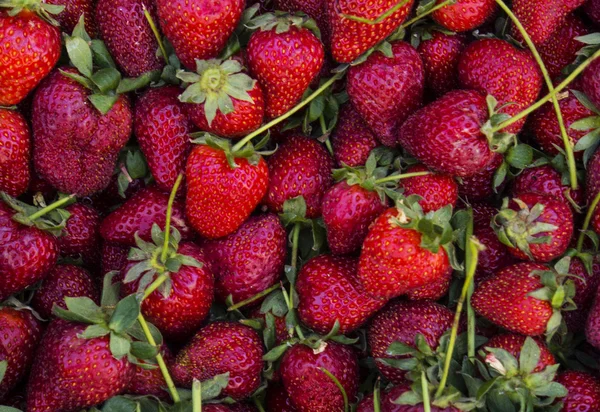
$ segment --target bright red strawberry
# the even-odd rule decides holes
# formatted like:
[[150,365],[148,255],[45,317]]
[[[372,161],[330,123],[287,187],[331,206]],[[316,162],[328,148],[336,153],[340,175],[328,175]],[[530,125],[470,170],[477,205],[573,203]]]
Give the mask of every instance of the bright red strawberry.
[[224,302],[230,294],[235,304],[253,296],[275,284],[279,280],[285,263],[286,253],[286,232],[278,217],[272,213],[250,217],[233,233],[221,239],[203,242],[202,247],[211,270],[215,276],[217,297]]
[[394,32],[403,22],[409,14],[415,1],[408,0],[396,11],[377,24],[367,24],[345,16],[351,16],[371,20],[375,20],[385,13],[398,3],[394,0],[383,0],[374,5],[365,0],[341,0],[337,1],[327,1],[327,15],[331,32],[331,46],[333,58],[339,63],[351,63],[361,55]]
[[282,385],[278,384],[270,384],[267,390],[266,399],[266,412],[297,412],[296,408],[293,404],[285,389]]
[[302,322],[317,333],[327,334],[333,327],[337,319],[340,326],[339,332],[343,334],[354,331],[365,323],[367,319],[385,305],[386,300],[373,298],[366,293],[358,278],[357,271],[357,262],[356,258],[326,255],[321,255],[308,261],[299,272],[296,287],[299,296],[298,309],[298,314]]
[[263,363],[262,359],[263,353],[262,343],[256,331],[249,327],[237,323],[217,321],[199,330],[189,343],[178,353],[172,371],[175,382],[184,387],[191,387],[193,378],[202,381],[212,378],[217,375],[229,372],[229,384],[222,390],[222,395],[230,396],[236,399],[242,399],[251,395],[259,386]]
[[459,195],[466,198],[470,201],[475,201],[489,199],[495,194],[494,185],[494,179],[497,169],[503,164],[503,156],[495,152],[488,164],[479,172],[473,175],[461,178],[462,182],[459,182]]
[[[169,393],[166,389],[167,385],[159,368],[147,369],[136,365],[134,368],[135,371],[133,376],[124,392],[131,395],[152,396],[156,397],[164,401],[168,401],[171,399]],[[175,358],[169,347],[163,344],[160,351],[163,358],[168,368],[171,366]]]
[[567,17],[562,25],[556,29],[552,35],[541,45],[537,47],[541,57],[550,75],[553,79],[561,75],[563,69],[574,61],[577,56],[577,52],[582,48],[582,43],[574,39],[577,37],[585,35],[590,32],[587,26],[580,18],[572,14]]
[[0,108],[0,190],[7,193],[12,196],[18,196],[22,194],[27,190],[30,181],[31,139],[29,128],[24,117],[17,111]]
[[180,88],[169,86],[151,89],[138,99],[135,106],[134,131],[151,173],[155,180],[158,187],[165,191],[170,191],[175,183],[179,174],[184,171],[186,159],[191,147],[189,136],[192,125],[178,99]]
[[458,62],[461,54],[467,44],[467,38],[463,35],[450,35],[439,31],[433,30],[430,39],[422,40],[417,49],[423,63],[425,72],[425,83],[427,88],[437,96],[440,96],[458,87]]
[[0,329],[2,332],[0,335],[0,362],[7,361],[7,368],[3,378],[0,382],[0,403],[5,397],[23,378],[27,373],[31,365],[37,347],[42,334],[42,323],[27,309],[18,310],[7,306],[0,306]]
[[324,348],[317,351],[303,344],[296,344],[287,350],[281,361],[280,370],[282,381],[287,393],[298,412],[325,412],[342,410],[344,405],[342,393],[336,384],[320,368],[325,369],[335,376],[345,390],[349,400],[354,398],[357,393],[359,381],[358,359],[352,348],[331,341],[323,342]]
[[[432,14],[433,20],[447,29],[456,32],[461,32],[470,31],[482,25],[491,18],[494,14],[497,6],[494,0],[459,0],[452,4],[446,5]],[[438,5],[444,0],[436,0]]]
[[388,57],[381,52],[376,52],[370,55],[364,63],[350,68],[347,79],[347,91],[351,103],[380,141],[387,146],[396,147],[396,130],[404,121],[422,105],[425,76],[423,64],[417,51],[408,43],[400,41],[392,44],[391,48],[392,56]]
[[344,164],[351,167],[364,166],[371,151],[378,146],[378,142],[375,136],[365,124],[358,112],[348,103],[340,110],[339,119],[336,127],[331,136],[331,141],[333,149],[336,165],[340,167]]
[[[147,241],[151,239],[151,231],[153,224],[157,224],[163,230],[167,211],[169,195],[154,187],[150,187],[141,190],[103,220],[99,228],[100,234],[105,241],[130,246],[135,246],[135,234],[137,233],[140,238]],[[185,219],[183,203],[175,199],[173,205],[172,224],[180,233],[184,241],[193,238],[193,233]]]
[[60,264],[51,269],[45,278],[40,288],[36,290],[35,294],[31,302],[31,306],[44,318],[48,319],[52,317],[52,311],[54,304],[66,309],[64,297],[87,297],[99,304],[100,297],[100,293],[94,281],[88,271],[80,267],[68,264]]
[[[458,186],[455,180],[450,176],[432,173],[430,175],[407,178],[400,180],[400,186],[404,189],[403,193],[405,196],[418,195],[423,199],[418,202],[425,213],[437,210],[447,205],[455,207],[458,199]],[[415,165],[408,168],[403,172],[407,174],[430,171],[428,168],[422,165]]]
[[249,69],[258,81],[265,94],[265,113],[268,118],[274,118],[282,115],[291,109],[299,101],[310,84],[320,71],[324,60],[324,52],[322,43],[308,28],[302,27],[303,20],[301,17],[285,16],[280,18],[284,20],[277,23],[277,19],[274,15],[272,20],[253,33],[249,41],[246,52]]
[[557,376],[556,381],[564,386],[568,391],[568,395],[560,400],[562,403],[562,412],[591,412],[596,410],[600,410],[600,381],[597,377],[587,373],[578,371],[564,371]]
[[[372,358],[403,358],[399,356],[391,356],[386,353],[390,345],[395,341],[415,348],[415,339],[418,334],[422,335],[429,346],[434,350],[438,347],[440,339],[452,326],[454,313],[445,307],[436,303],[424,301],[420,302],[393,301],[374,317],[368,329],[367,335]],[[388,366],[376,360],[376,364],[383,376],[395,383],[399,384],[404,381],[405,371]]]
[[128,255],[130,248],[127,246],[123,246],[119,244],[115,244],[103,241],[102,244],[102,248],[101,252],[102,256],[101,261],[101,273],[105,274],[111,271],[121,271],[128,262]]
[[[493,95],[500,105],[510,104],[499,111],[512,116],[520,112],[535,102],[542,88],[542,76],[537,64],[529,52],[520,50],[506,41],[498,39],[481,39],[470,44],[462,53],[458,67],[460,85],[464,88],[478,90],[484,93]],[[520,131],[526,119],[522,119],[509,127],[508,131],[516,133]]]
[[[520,358],[521,350],[527,338],[526,336],[510,333],[505,333],[494,336],[484,344],[484,348],[491,348],[502,349],[506,351],[516,358]],[[534,338],[535,343],[537,344],[540,350],[540,356],[537,365],[533,370],[532,373],[541,372],[549,366],[555,365],[557,363],[554,356],[541,338]],[[490,353],[487,350],[486,353]]]
[[286,138],[274,155],[269,158],[269,186],[266,201],[269,210],[276,213],[282,212],[284,202],[299,196],[303,196],[307,207],[306,218],[320,217],[322,210],[322,200],[325,193],[333,182],[332,175],[333,161],[327,150],[316,140],[304,136],[294,135]]
[[3,7],[12,7],[12,2],[5,2],[0,8],[0,36],[3,46],[0,50],[0,106],[10,106],[20,103],[52,69],[60,57],[61,47],[60,31],[54,26],[35,14],[35,9],[47,15],[46,9],[57,11],[54,6],[42,4],[41,0],[30,2],[16,2],[15,4],[26,7],[13,16],[10,15],[11,11]]
[[94,0],[44,0],[48,3],[65,7],[62,12],[56,15],[55,19],[60,23],[60,27],[63,32],[71,33],[79,21],[81,15],[84,15],[85,28],[91,37],[96,37],[97,29],[94,17]]
[[563,183],[561,174],[549,164],[526,169],[516,177],[513,183],[512,194],[517,197],[522,194],[527,193],[536,193],[550,196],[566,204],[570,204],[570,199],[578,205],[583,205],[584,201],[584,194],[581,188],[575,191],[570,188],[568,184]]
[[481,278],[493,275],[499,270],[513,263],[515,260],[509,252],[507,246],[502,243],[491,226],[492,219],[498,212],[497,208],[483,204],[473,204],[474,225],[473,234],[481,244],[485,246],[485,249],[479,252],[478,265],[476,275]]
[[425,300],[436,301],[447,295],[449,290],[452,279],[453,272],[453,268],[449,267],[445,275],[434,281],[433,282],[408,291],[406,295],[407,299],[414,301]]
[[92,207],[81,203],[77,203],[64,208],[70,214],[65,227],[57,240],[60,251],[63,256],[78,257],[82,257],[85,262],[96,263],[99,255],[100,240],[99,233],[100,218],[98,212]]

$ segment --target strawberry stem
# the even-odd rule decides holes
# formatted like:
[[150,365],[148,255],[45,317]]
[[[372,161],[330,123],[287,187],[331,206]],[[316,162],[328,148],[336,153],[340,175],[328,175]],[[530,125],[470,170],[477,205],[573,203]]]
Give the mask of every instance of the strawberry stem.
[[320,370],[328,376],[335,384],[340,390],[341,391],[344,402],[344,412],[348,412],[349,410],[349,403],[347,394],[344,388],[341,384],[339,380],[329,371],[326,369],[320,366]]
[[577,244],[576,248],[578,253],[580,253],[583,247],[584,240],[585,236],[585,232],[587,231],[595,210],[600,202],[600,191],[594,198],[587,211],[584,222],[577,240]]
[[158,29],[153,19],[144,4],[142,4],[144,15],[150,26],[159,46],[162,56],[168,66],[169,64],[169,58],[163,43],[162,38]]
[[57,201],[41,209],[28,217],[29,220],[33,221],[60,207],[64,205],[73,199],[76,196],[72,194]]
[[258,293],[251,297],[237,303],[228,307],[227,310],[229,312],[236,310],[258,300],[263,297],[267,295],[281,287],[281,284],[276,284]]
[[379,24],[388,17],[390,16],[408,3],[408,0],[402,0],[400,1],[373,20],[358,16],[347,14],[342,13],[339,6],[339,0],[335,0],[334,6],[337,14],[349,20],[371,25]]
[[156,279],[146,288],[144,292],[143,299],[141,300],[145,299],[159,287],[169,278],[170,274],[168,273],[163,273]]
[[373,397],[373,404],[374,412],[381,412],[380,401],[380,382],[379,378],[378,378],[375,385]]
[[179,174],[170,194],[168,202],[166,215],[165,226],[165,234],[162,252],[161,255],[161,260],[164,264],[166,262],[168,253],[169,245],[169,240],[171,229],[172,210],[175,197],[183,178],[183,174]]
[[[556,114],[566,155],[569,172],[571,188],[576,191],[578,187],[577,174],[577,170],[573,150],[573,144],[566,130],[561,110],[556,95],[553,95],[551,98]],[[506,13],[518,29],[527,44],[541,71],[547,87],[550,92],[554,92],[554,87],[546,67],[540,55],[527,32],[519,20],[505,3],[501,0],[496,0],[496,2]]]
[[256,407],[257,408],[259,412],[265,412],[265,410],[263,406],[259,400],[256,396],[253,396],[253,402]]
[[415,177],[426,176],[432,174],[432,173],[428,171],[423,171],[425,172],[417,172],[402,174],[393,175],[382,178],[375,181],[375,184],[380,184],[384,183],[397,181],[402,179]]
[[429,394],[429,390],[428,383],[426,375],[425,370],[421,370],[421,385],[423,402],[423,406],[424,412],[431,412],[431,408]]
[[[476,319],[475,312],[471,304],[471,298],[474,291],[474,283],[470,282],[467,294],[467,329],[468,357],[472,360],[475,356],[475,352],[476,346],[475,342],[476,330]],[[473,211],[470,206],[467,211],[469,216],[466,228],[466,239],[470,239],[473,235]],[[473,258],[472,250],[469,246],[470,244],[469,240],[465,246],[465,258],[466,262],[471,262]]]
[[201,412],[202,410],[201,386],[201,382],[199,380],[195,379],[193,380],[192,391],[192,402],[193,412]]

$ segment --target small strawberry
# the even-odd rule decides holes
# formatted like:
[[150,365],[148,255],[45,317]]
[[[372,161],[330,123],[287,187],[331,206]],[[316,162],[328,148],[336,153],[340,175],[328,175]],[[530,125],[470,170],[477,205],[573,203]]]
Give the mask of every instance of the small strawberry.
[[[124,392],[131,395],[154,396],[164,401],[168,401],[171,399],[169,393],[166,389],[167,385],[159,368],[149,369],[136,365],[134,369],[134,374],[127,386]],[[169,367],[174,361],[174,356],[168,346],[162,344],[160,351],[167,367]]]
[[291,109],[302,97],[307,88],[320,71],[324,60],[324,53],[323,46],[318,37],[310,30],[303,26],[305,20],[301,17],[285,15],[280,17],[270,14],[266,14],[258,17],[252,24],[252,28],[260,28],[251,35],[246,51],[248,65],[251,72],[256,78],[265,94],[265,113],[268,118],[274,118],[282,115]]
[[57,238],[59,248],[62,255],[76,258],[79,257],[83,258],[84,262],[97,263],[97,258],[99,253],[100,241],[99,232],[100,218],[98,212],[92,207],[81,203],[77,203],[64,208],[70,215],[60,237]]
[[[458,32],[470,31],[482,25],[494,15],[497,7],[494,0],[459,0],[452,4],[446,5],[432,14],[434,21],[451,31]],[[436,3],[439,4],[444,0],[437,0]]]
[[7,193],[12,196],[19,196],[27,190],[30,181],[31,139],[29,128],[24,117],[17,111],[0,108],[0,190]]
[[477,201],[491,198],[496,193],[494,179],[497,171],[503,163],[503,156],[497,153],[496,152],[485,167],[479,172],[470,176],[462,177],[459,183],[459,194],[461,197],[465,197],[470,201]]
[[556,381],[561,384],[567,389],[568,393],[565,397],[561,399],[562,407],[561,412],[579,412],[600,410],[600,381],[597,377],[587,373],[578,371],[564,371],[557,376]]
[[526,169],[516,177],[513,183],[512,194],[517,197],[522,194],[529,193],[536,193],[550,196],[560,201],[565,204],[569,204],[582,205],[584,202],[583,188],[573,191],[568,184],[564,184],[561,174],[550,165],[543,165]]
[[[451,205],[454,209],[458,200],[458,185],[450,176],[432,173],[428,175],[407,178],[401,180],[400,187],[404,189],[403,195],[408,196],[413,195],[417,195],[422,198],[419,203],[424,213],[440,209],[447,205]],[[407,174],[430,171],[428,168],[422,165],[415,165],[408,168],[403,172]]]
[[78,23],[81,16],[84,15],[85,26],[87,31],[91,37],[96,37],[97,30],[96,26],[96,22],[94,18],[94,0],[46,0],[46,3],[52,4],[64,7],[63,11],[54,17],[60,24],[61,31],[68,33],[71,33]]
[[478,265],[476,275],[482,278],[488,277],[495,274],[499,270],[513,263],[515,260],[510,253],[507,246],[501,243],[491,225],[492,219],[499,211],[494,207],[483,204],[473,204],[474,227],[473,233],[476,238],[485,248],[479,252],[478,261]]
[[340,110],[338,123],[331,136],[331,141],[333,149],[333,153],[337,167],[342,167],[344,164],[350,167],[364,166],[371,151],[378,146],[378,142],[375,136],[365,124],[358,112],[348,103]]
[[577,56],[577,52],[582,48],[582,43],[576,40],[576,38],[588,34],[590,31],[584,22],[574,14],[570,14],[566,18],[563,24],[555,30],[553,34],[542,44],[537,48],[551,78],[555,78],[561,75],[563,69],[574,61]]
[[[507,352],[516,358],[520,357],[523,346],[527,338],[526,336],[510,333],[503,333],[494,336],[485,343],[484,348],[490,348],[501,349]],[[548,367],[557,364],[554,356],[542,339],[538,338],[533,339],[539,348],[540,352],[539,360],[532,371],[533,374],[544,370]],[[492,352],[485,350],[485,355]]]

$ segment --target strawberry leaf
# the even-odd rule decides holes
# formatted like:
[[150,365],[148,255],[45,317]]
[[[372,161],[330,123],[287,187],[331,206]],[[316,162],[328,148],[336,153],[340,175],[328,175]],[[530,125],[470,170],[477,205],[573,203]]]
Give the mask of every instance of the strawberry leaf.
[[114,332],[110,332],[110,338],[109,345],[111,353],[115,359],[119,360],[129,353],[131,349],[131,342],[126,338]]
[[229,383],[229,372],[217,375],[210,379],[202,382],[201,385],[202,400],[210,400],[215,399],[219,397],[223,389],[227,387]]
[[0,361],[0,383],[1,383],[4,377],[7,370],[8,364],[9,363],[5,360],[1,360],[3,361]]
[[123,333],[132,327],[137,320],[140,313],[140,304],[137,295],[133,294],[126,297],[118,303],[112,315],[108,325],[111,330],[118,334]]

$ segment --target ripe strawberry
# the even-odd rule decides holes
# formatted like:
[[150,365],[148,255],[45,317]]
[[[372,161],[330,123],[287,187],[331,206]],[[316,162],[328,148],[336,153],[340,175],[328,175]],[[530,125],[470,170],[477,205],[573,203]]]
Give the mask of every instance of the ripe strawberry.
[[399,41],[393,43],[391,47],[391,56],[387,56],[380,52],[376,52],[370,55],[364,63],[350,68],[347,79],[347,90],[350,101],[354,107],[374,133],[380,142],[388,146],[393,147],[397,145],[396,136],[396,130],[404,121],[422,105],[425,74],[422,62],[418,53],[409,43]]
[[550,196],[559,201],[565,204],[569,204],[569,198],[578,205],[584,204],[584,197],[583,188],[573,191],[568,184],[563,183],[561,174],[549,164],[540,166],[526,169],[516,177],[513,183],[512,194],[517,197],[522,194],[527,193],[536,193]]
[[186,0],[157,0],[156,3],[160,20],[160,25],[164,34],[171,42],[180,61],[187,69],[192,70],[196,68],[195,59],[204,60],[216,57],[226,45],[227,41],[239,22],[245,4],[244,0],[224,0],[217,3],[191,3]]
[[94,281],[87,270],[80,267],[68,264],[60,264],[51,269],[45,278],[40,288],[36,290],[35,294],[30,304],[42,317],[47,319],[52,317],[52,311],[54,304],[66,309],[64,297],[87,297],[99,304],[100,297],[100,293]]
[[582,43],[574,38],[588,34],[589,30],[584,22],[574,14],[570,14],[566,18],[563,24],[555,30],[553,34],[541,45],[537,48],[551,78],[555,78],[561,75],[563,69],[574,61],[577,56],[577,52],[582,48]]
[[326,48],[331,46],[329,24],[327,17],[327,1],[323,0],[274,0],[274,9],[292,13],[297,12],[303,12],[315,20],[320,31],[322,41]]
[[324,60],[324,53],[323,46],[317,36],[307,28],[303,27],[303,17],[285,16],[278,18],[273,15],[261,15],[260,19],[266,19],[251,36],[246,50],[248,66],[251,72],[256,78],[265,94],[265,113],[268,118],[274,118],[282,115],[291,109],[302,97],[307,88],[320,71]]
[[[494,96],[500,105],[510,104],[501,109],[501,113],[505,113],[512,116],[520,112],[535,102],[542,88],[542,76],[537,64],[529,52],[520,50],[506,41],[498,39],[481,39],[470,44],[463,52],[459,61],[458,69],[460,85],[464,88],[477,90]],[[522,120],[510,126],[507,130],[516,133],[520,131],[526,119]]]
[[184,387],[191,387],[193,378],[201,381],[212,378],[217,375],[229,372],[229,384],[222,390],[222,395],[230,396],[236,399],[242,399],[249,396],[259,387],[261,372],[263,365],[262,357],[263,353],[262,343],[256,331],[246,326],[237,323],[217,321],[199,330],[189,343],[178,353],[172,371],[175,382]]
[[369,24],[345,17],[352,16],[371,20],[375,20],[396,5],[396,0],[386,0],[373,4],[363,0],[358,1],[352,0],[327,1],[327,15],[331,32],[331,46],[333,58],[340,63],[351,63],[365,52],[387,37],[399,27],[409,14],[415,1],[408,0],[396,11],[377,24]]
[[453,273],[453,268],[449,267],[446,273],[440,278],[433,281],[433,282],[408,291],[406,295],[407,299],[414,301],[424,300],[437,301],[448,294]]
[[296,290],[299,296],[298,309],[298,315],[303,323],[318,333],[327,334],[333,327],[337,319],[340,327],[339,332],[343,334],[354,331],[365,323],[367,319],[385,305],[386,300],[373,298],[366,293],[358,278],[357,271],[357,262],[356,258],[326,255],[321,255],[310,260],[303,266],[299,273],[296,285]]
[[425,72],[425,82],[426,88],[436,96],[440,96],[458,87],[458,62],[461,54],[467,44],[467,38],[463,35],[450,35],[439,31],[433,30],[430,39],[422,40],[417,49],[423,63]]
[[148,10],[157,22],[155,3],[150,0],[104,0],[97,3],[95,9],[95,20],[98,26],[100,36],[104,41],[113,58],[126,75],[130,77],[137,77],[147,72],[160,69],[165,65],[162,57],[157,53],[158,43],[144,14],[144,10]]
[[563,316],[570,332],[579,332],[584,330],[587,316],[592,305],[596,291],[600,282],[600,263],[596,257],[591,260],[591,271],[588,270],[580,257],[572,257],[568,273],[575,275],[572,279],[575,287],[575,294],[573,301],[577,308],[574,310],[565,312]]
[[107,242],[102,242],[101,258],[101,273],[105,274],[111,271],[116,271],[120,272],[127,263],[128,261],[128,254],[130,249],[128,246],[124,246]]
[[151,173],[155,180],[158,187],[165,191],[170,191],[177,179],[178,175],[184,171],[186,159],[191,147],[189,140],[192,125],[185,112],[182,105],[177,98],[180,92],[178,87],[166,86],[149,90],[137,100],[135,107],[134,127],[135,133]]
[[[61,47],[60,31],[41,17],[46,16],[52,21],[47,12],[56,12],[60,11],[56,6],[45,4],[41,0],[21,4],[17,14],[14,15],[4,7],[12,7],[10,1],[0,6],[0,38],[2,38],[2,48],[0,52],[0,106],[10,106],[20,103],[52,69],[60,57]],[[34,12],[39,12],[39,16]]]
[[96,37],[97,29],[94,17],[94,4],[93,0],[45,0],[47,3],[66,7],[54,18],[60,23],[60,27],[63,32],[72,33],[80,18],[83,14],[84,18],[85,29],[92,37]]
[[589,311],[588,317],[586,322],[585,331],[587,342],[597,349],[600,349],[600,287],[596,292],[593,303]]
[[[396,400],[405,393],[411,391],[411,387],[409,383],[403,383],[393,387],[386,392],[381,391],[379,404],[380,412],[425,412],[424,406],[421,402],[415,405],[403,405],[395,403]],[[373,399],[373,395],[369,395],[360,402],[358,406],[357,412],[375,412]],[[438,407],[434,405],[430,405],[430,412],[459,412],[459,409],[449,406],[445,408]]]
[[285,389],[282,385],[278,384],[270,384],[267,390],[266,399],[266,412],[297,412],[296,408],[293,404]]
[[[521,356],[521,350],[526,340],[526,336],[511,333],[497,334],[487,341],[484,345],[485,348],[493,348],[505,350],[517,359]],[[532,373],[542,372],[544,370],[548,367],[556,364],[557,363],[554,356],[541,338],[533,338],[540,350],[540,356],[537,364]],[[490,353],[487,349],[484,353]]]
[[585,94],[591,101],[596,107],[600,107],[600,61],[593,61],[584,71],[581,75],[579,79],[578,86],[579,89],[585,91]]
[[454,316],[453,312],[443,306],[436,303],[424,301],[420,302],[397,301],[392,302],[376,315],[375,315],[367,332],[368,341],[372,357],[376,359],[376,364],[382,375],[398,385],[404,381],[405,371],[386,365],[378,359],[385,358],[399,359],[404,356],[393,356],[386,353],[392,342],[398,342],[415,348],[415,340],[418,335],[422,335],[426,343],[434,350],[438,347],[440,339],[447,330],[451,329]]
[[492,219],[498,212],[497,208],[482,204],[473,204],[474,228],[473,233],[477,240],[486,248],[479,252],[478,262],[479,262],[477,269],[476,276],[481,278],[488,277],[495,274],[499,270],[514,262],[515,260],[509,252],[508,247],[501,242],[491,226]]
[[[164,401],[168,401],[171,399],[169,393],[166,389],[167,385],[159,368],[147,369],[136,365],[134,368],[134,374],[127,386],[124,392],[131,395],[154,396]],[[160,351],[162,356],[168,369],[174,361],[174,356],[170,349],[166,345],[162,344]]]
[[212,272],[215,276],[217,297],[224,302],[230,294],[234,302],[240,302],[253,296],[275,284],[279,279],[284,267],[286,255],[286,232],[278,217],[272,213],[250,217],[233,233],[223,238],[204,242],[202,246],[208,263]]
[[275,213],[282,213],[284,201],[303,195],[307,205],[306,218],[320,217],[322,210],[322,200],[325,193],[333,182],[332,176],[333,160],[324,147],[314,139],[297,135],[287,137],[274,155],[270,157],[268,165],[270,178],[266,202],[268,209]]
[[27,309],[18,310],[7,306],[0,306],[0,329],[2,332],[0,335],[0,362],[7,361],[7,368],[3,378],[0,382],[0,403],[7,395],[23,378],[27,373],[33,360],[34,354],[42,334],[42,323]]
[[277,316],[270,311],[267,311],[267,313],[262,313],[260,307],[258,307],[253,311],[251,313],[250,318],[260,320],[266,327],[266,322],[267,314],[273,316],[274,319],[275,339],[276,344],[279,345],[290,338],[290,335],[286,325],[285,316]]
[[564,371],[557,376],[557,382],[563,385],[568,391],[568,395],[560,400],[562,403],[562,407],[561,411],[566,412],[576,412],[600,410],[600,381],[597,377],[587,373],[578,371]]
[[31,148],[29,128],[24,117],[19,112],[11,110],[0,108],[0,190],[7,193],[12,196],[18,196],[22,194],[27,190],[30,180],[30,154]]
[[99,232],[100,218],[98,212],[92,207],[81,203],[77,203],[64,208],[70,214],[65,227],[57,240],[60,251],[63,256],[78,257],[82,257],[84,262],[97,263],[99,252],[100,241]]
[[462,182],[459,183],[459,194],[461,197],[465,197],[470,201],[475,201],[488,199],[495,194],[494,185],[494,179],[497,169],[503,164],[503,156],[495,152],[493,156],[485,167],[479,172],[470,176],[463,177],[461,178]]
[[[452,4],[446,5],[432,14],[433,19],[439,24],[452,31],[461,32],[470,31],[482,25],[492,17],[496,10],[496,4],[494,0],[459,0]],[[442,3],[442,0],[437,0],[437,4]]]
[[583,9],[587,15],[596,25],[600,23],[600,1],[596,0],[588,0],[585,4]]
[[[600,191],[600,150],[596,150],[587,165],[586,185],[585,190],[588,204],[591,204]],[[600,208],[596,208],[592,215],[591,226],[596,233],[600,233]]]
[[344,405],[342,393],[334,381],[323,372],[322,367],[335,376],[345,391],[349,399],[354,399],[357,393],[359,381],[358,359],[352,348],[331,341],[323,342],[324,348],[317,351],[303,344],[296,344],[287,350],[281,361],[280,370],[282,381],[287,393],[298,412],[324,412],[342,410]]
[[365,124],[358,112],[348,103],[341,108],[339,115],[339,119],[336,127],[331,136],[331,141],[336,165],[340,167],[344,164],[351,167],[364,166],[371,151],[378,146],[378,142],[375,136]]
[[[400,184],[403,189],[404,196],[417,195],[422,198],[419,203],[424,213],[437,210],[447,205],[455,207],[458,199],[458,185],[450,176],[438,174],[432,174],[428,175],[402,179]],[[422,165],[415,165],[406,169],[403,173],[429,172],[428,168]]]
[[562,255],[569,246],[573,233],[573,213],[570,207],[561,201],[547,195],[528,192],[521,194],[511,200],[505,199],[503,207],[493,221],[493,225],[501,241],[509,247],[509,252],[519,259],[540,262],[548,262]]

